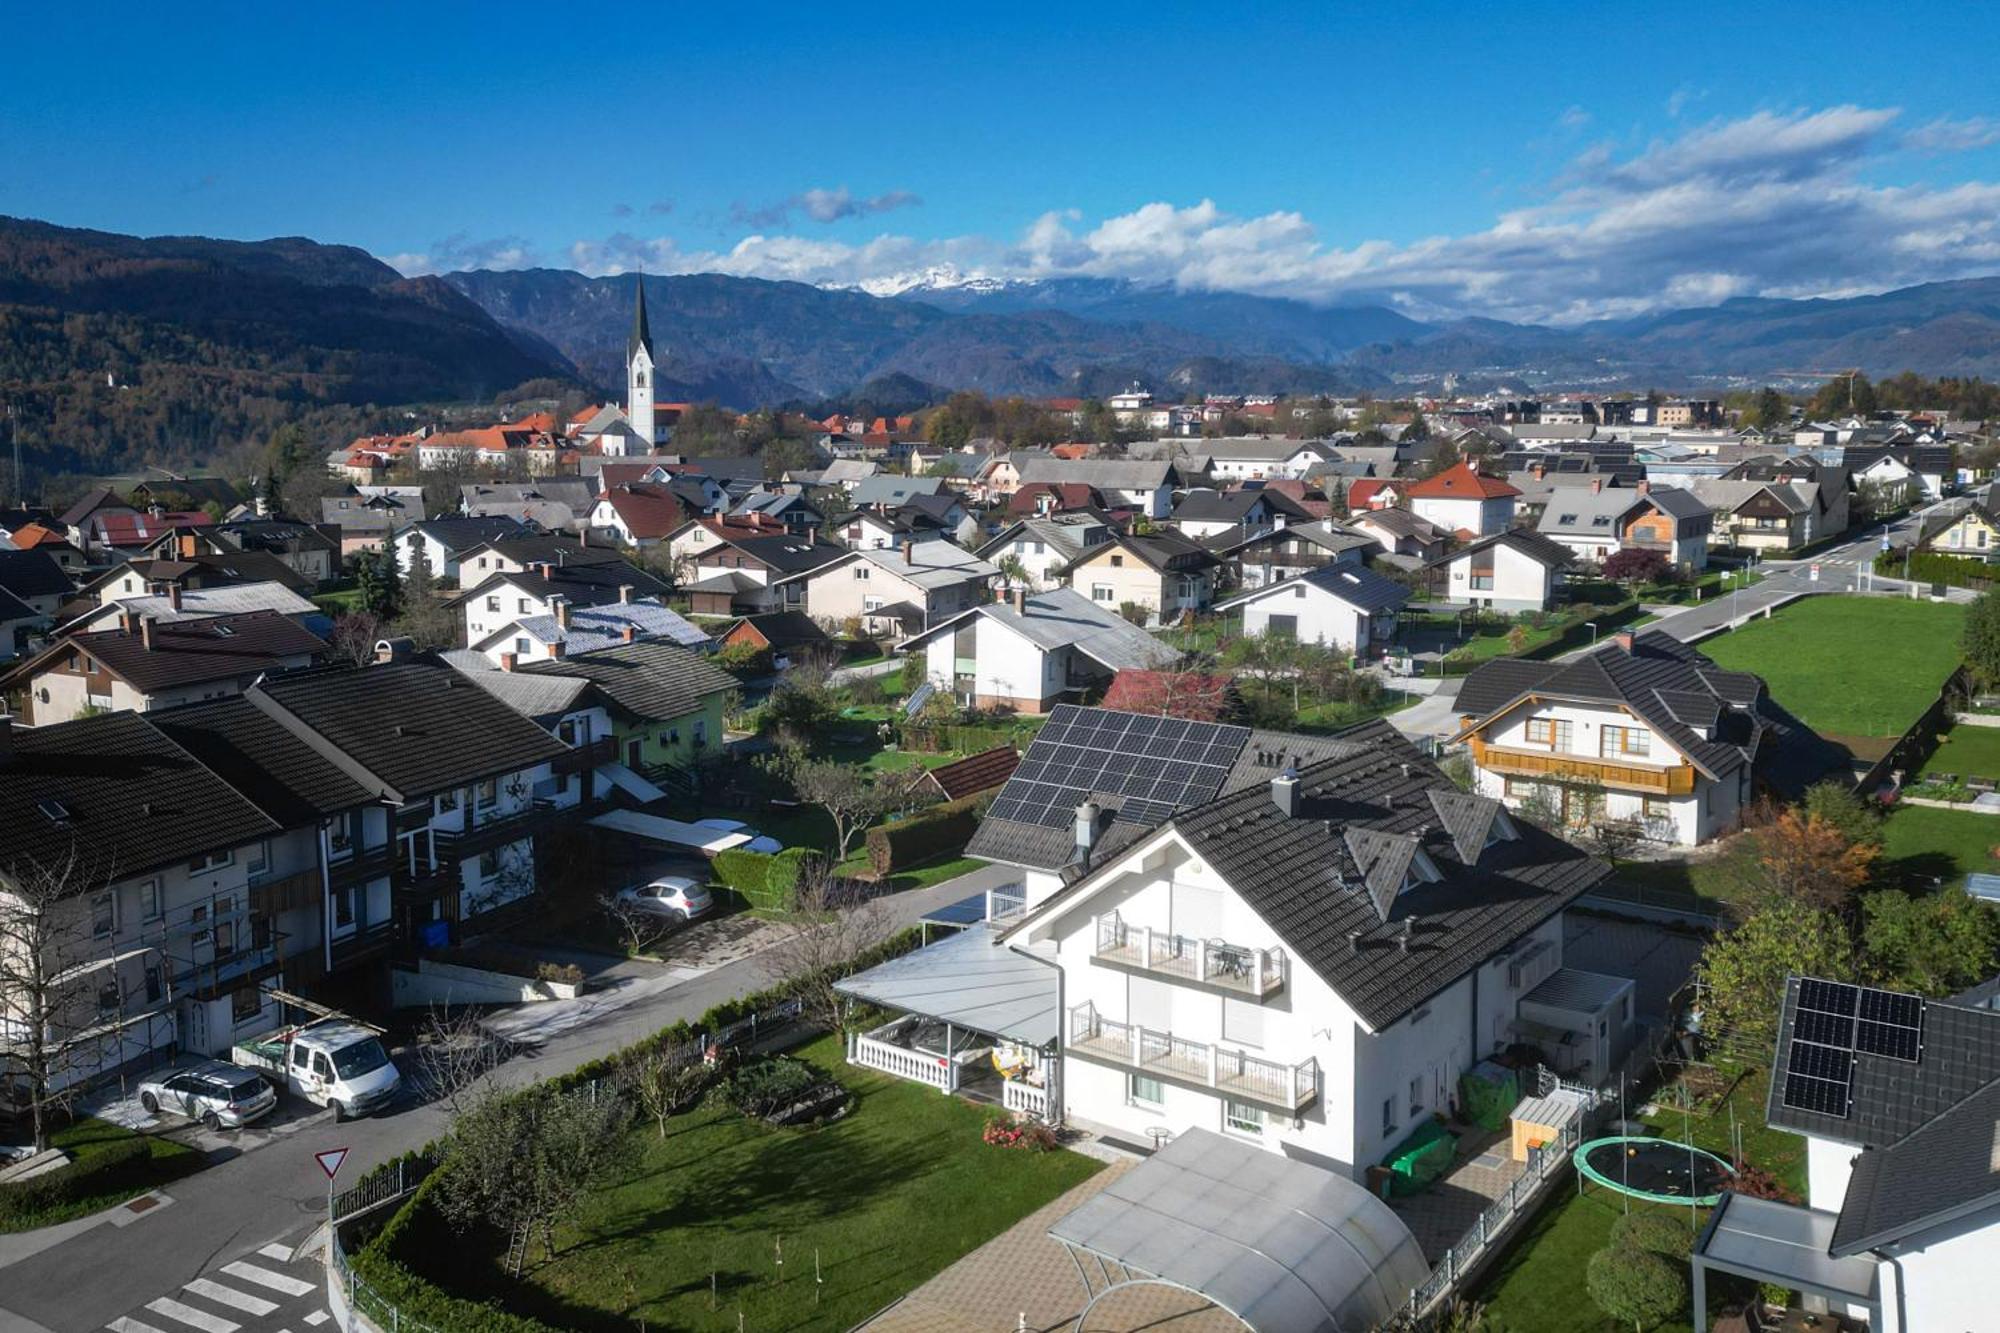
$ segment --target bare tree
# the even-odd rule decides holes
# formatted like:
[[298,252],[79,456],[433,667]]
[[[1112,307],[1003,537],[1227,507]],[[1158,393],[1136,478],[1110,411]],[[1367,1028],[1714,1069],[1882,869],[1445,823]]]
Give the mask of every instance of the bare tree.
[[843,904],[834,879],[824,867],[810,864],[798,882],[794,909],[779,925],[781,938],[765,955],[774,972],[801,1001],[804,1020],[831,1031],[844,1032],[846,1001],[833,987],[847,972],[856,957],[887,940],[891,926],[879,900]]
[[679,1059],[674,1048],[656,1045],[639,1058],[632,1069],[632,1085],[644,1111],[655,1120],[660,1138],[665,1138],[667,1121],[694,1102],[706,1087],[710,1077],[709,1067],[700,1059]]
[[845,860],[857,836],[879,817],[901,806],[910,784],[923,775],[920,769],[900,774],[875,773],[861,766],[795,756],[787,766],[785,774],[800,801],[825,811],[833,823],[836,846],[833,861],[836,865]]
[[91,890],[106,887],[108,881],[91,871],[74,848],[58,862],[17,864],[0,877],[0,1099],[28,1114],[37,1151],[47,1149],[52,1122],[66,1109],[83,1081],[103,1067],[106,1055],[116,1049],[128,1020],[117,971],[97,945],[92,906],[84,899]]
[[419,1031],[416,1058],[417,1068],[434,1101],[455,1117],[469,1109],[480,1081],[510,1055],[510,1045],[486,1027],[475,1010],[463,1009],[454,1012],[446,1005],[434,1006]]
[[605,895],[600,901],[604,914],[616,930],[628,954],[635,956],[648,954],[674,932],[678,923],[663,913],[649,910],[614,893]]

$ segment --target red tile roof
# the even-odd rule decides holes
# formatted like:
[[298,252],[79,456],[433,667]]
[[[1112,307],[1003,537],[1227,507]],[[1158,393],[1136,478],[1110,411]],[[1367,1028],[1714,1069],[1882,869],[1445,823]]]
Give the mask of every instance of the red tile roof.
[[17,549],[30,549],[42,545],[63,545],[67,543],[66,536],[38,522],[30,521],[11,533],[10,540]]
[[1351,481],[1347,493],[1347,503],[1350,510],[1378,507],[1377,498],[1386,490],[1392,487],[1393,483],[1390,479],[1363,478]]
[[927,776],[939,787],[947,801],[956,800],[998,787],[1005,783],[1019,764],[1020,754],[1011,746],[1000,746],[931,770]]
[[1406,493],[1415,499],[1491,499],[1518,496],[1521,492],[1503,480],[1479,474],[1468,461],[1410,486]]
[[680,502],[667,489],[641,484],[612,488],[600,498],[610,504],[631,536],[641,540],[663,538],[682,524],[687,516]]

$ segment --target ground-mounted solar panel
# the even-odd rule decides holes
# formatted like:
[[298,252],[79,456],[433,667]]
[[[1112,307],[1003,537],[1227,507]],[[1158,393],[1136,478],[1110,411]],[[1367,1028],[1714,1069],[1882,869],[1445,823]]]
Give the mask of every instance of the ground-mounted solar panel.
[[1851,1085],[1845,1081],[1829,1080],[1798,1073],[1787,1073],[1781,1092],[1781,1102],[1785,1107],[1845,1119],[1851,1110]]

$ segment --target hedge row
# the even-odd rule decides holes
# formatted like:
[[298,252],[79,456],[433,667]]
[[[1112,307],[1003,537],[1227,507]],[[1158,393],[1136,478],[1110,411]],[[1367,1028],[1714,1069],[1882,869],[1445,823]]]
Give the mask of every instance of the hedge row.
[[[358,1277],[405,1316],[424,1321],[438,1333],[559,1333],[550,1326],[494,1305],[452,1295],[403,1263],[403,1255],[417,1253],[432,1255],[458,1253],[463,1244],[429,1203],[445,1172],[433,1170],[366,1246],[349,1256],[349,1264]],[[614,1077],[658,1046],[680,1046],[793,998],[795,987],[783,984],[714,1006],[692,1023],[681,1020],[627,1047],[548,1081],[559,1090]],[[862,971],[921,946],[922,931],[912,926],[852,958],[841,970],[846,973]],[[364,1306],[364,1311],[380,1323],[389,1313]],[[425,1155],[436,1153],[436,1143],[421,1151]],[[393,1161],[376,1170],[393,1170]]]
[[[1931,551],[1917,551],[1909,554],[1908,578],[1921,583],[1940,583],[1954,587],[1984,589],[1994,581],[1995,567],[1981,560]],[[1876,573],[1897,578],[1904,578],[1904,555],[1900,552],[1878,552],[1873,567]]]
[[981,795],[935,806],[916,815],[868,829],[865,840],[871,866],[878,879],[946,854],[961,852],[977,829],[984,801]]
[[751,907],[775,911],[790,911],[796,904],[796,891],[807,864],[817,855],[811,848],[790,848],[773,855],[732,848],[718,853],[712,861],[714,873],[723,886],[744,899]]
[[153,1147],[148,1137],[137,1136],[114,1142],[67,1166],[24,1180],[0,1184],[0,1223],[12,1223],[77,1200],[108,1194],[128,1185],[137,1190],[149,1183]]

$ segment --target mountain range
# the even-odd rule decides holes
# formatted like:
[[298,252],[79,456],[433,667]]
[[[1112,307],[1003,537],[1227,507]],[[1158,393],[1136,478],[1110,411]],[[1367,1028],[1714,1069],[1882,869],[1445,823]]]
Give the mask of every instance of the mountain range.
[[[1099,278],[999,279],[938,269],[876,283],[867,291],[710,274],[644,277],[664,397],[737,406],[871,402],[883,409],[916,405],[962,387],[999,394],[1103,396],[1139,380],[1157,392],[1386,393],[1440,385],[1532,391],[1564,387],[1691,388],[1788,380],[1801,385],[1840,369],[2000,378],[2000,278],[1968,279],[1845,299],[1753,299],[1560,328],[1476,318],[1423,322],[1379,306],[1342,306]],[[292,237],[244,243],[197,237],[142,238],[0,217],[0,394],[23,406],[31,455],[43,470],[109,470],[143,461],[186,464],[261,443],[280,423],[303,422],[314,442],[397,420],[392,404],[488,401],[531,380],[559,381],[614,395],[622,389],[624,348],[638,275],[592,277],[567,270],[473,271],[410,279],[359,249]]]

